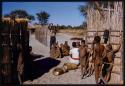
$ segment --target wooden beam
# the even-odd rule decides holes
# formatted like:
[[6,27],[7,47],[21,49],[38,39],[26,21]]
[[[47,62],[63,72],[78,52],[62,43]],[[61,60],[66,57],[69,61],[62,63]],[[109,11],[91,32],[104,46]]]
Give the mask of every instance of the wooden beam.
[[121,36],[115,35],[109,35],[115,37],[119,37]]
[[122,58],[118,56],[117,56],[114,58]]
[[[116,37],[121,37],[118,35],[111,35],[109,36]],[[90,35],[92,36],[85,36],[88,38],[93,37],[95,36]],[[100,35],[98,36],[102,36],[104,35]]]
[[[87,32],[97,32],[97,31],[93,30],[88,31],[90,30],[86,31]],[[103,31],[98,31],[99,32],[105,32]]]
[[[90,35],[92,36],[85,36],[88,38],[93,37],[95,36]],[[98,36],[102,36],[104,35],[100,35]]]
[[5,20],[10,21],[12,19],[9,17],[7,18],[2,18],[3,22]]
[[[14,19],[18,22],[23,21],[29,21],[29,19],[25,18],[16,18]],[[3,21],[8,21],[13,20],[9,17],[7,18],[2,18]]]
[[119,74],[120,76],[120,72],[118,71],[112,71],[111,73]]
[[[109,11],[109,9],[105,8],[100,9],[103,11]],[[110,8],[110,11],[114,11],[115,10]]]
[[[119,31],[121,30],[111,30],[111,32],[121,32]],[[94,30],[87,30],[89,31],[85,31],[88,32],[97,32]],[[104,32],[104,30],[99,30],[101,31],[97,31],[100,32]],[[122,32],[123,32],[123,30],[121,31]]]
[[[2,36],[9,36],[10,34],[11,33],[1,33]],[[15,35],[19,36],[18,32],[17,34],[11,34],[13,36],[17,36]],[[22,35],[23,35],[23,34],[22,33]]]
[[[109,43],[112,45],[119,45],[119,43]],[[92,44],[92,42],[87,42],[87,44]],[[100,43],[103,44],[105,43]]]
[[[121,31],[119,30],[111,30],[111,32],[119,32]],[[122,33],[124,31],[122,30],[121,30]]]

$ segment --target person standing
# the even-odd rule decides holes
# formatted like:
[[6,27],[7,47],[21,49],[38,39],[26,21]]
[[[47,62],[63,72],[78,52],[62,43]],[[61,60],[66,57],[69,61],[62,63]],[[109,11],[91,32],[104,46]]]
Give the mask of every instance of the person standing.
[[56,43],[56,35],[54,31],[54,30],[51,29],[50,32],[50,50],[52,46],[54,43]]
[[87,62],[88,58],[88,50],[87,52],[88,47],[85,43],[85,40],[82,40],[81,42],[81,46],[79,48],[79,52],[80,62],[81,68],[81,72],[82,78],[81,76],[82,80],[84,76],[87,69],[87,64],[88,60]]
[[[98,81],[99,79],[102,66],[103,53],[105,48],[104,45],[100,44],[101,38],[99,36],[95,36],[94,38],[93,45],[93,57],[92,55],[93,58],[92,59],[94,63],[95,75],[95,80],[98,85]],[[95,46],[94,47],[94,45],[95,45]]]
[[[120,39],[119,44],[117,48],[115,49],[113,49],[111,44],[107,44],[105,50],[103,58],[104,65],[102,69],[102,75],[106,83],[107,82],[110,80],[110,79],[113,66],[114,62],[115,55],[118,51],[119,53],[120,47],[121,49],[122,38],[121,38]],[[120,38],[121,36],[120,34]]]

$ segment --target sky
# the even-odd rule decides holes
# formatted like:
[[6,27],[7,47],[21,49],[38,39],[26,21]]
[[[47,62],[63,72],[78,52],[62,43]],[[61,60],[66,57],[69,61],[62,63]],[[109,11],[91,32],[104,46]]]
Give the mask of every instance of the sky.
[[17,9],[21,9],[25,10],[30,14],[34,15],[35,17],[35,21],[33,22],[38,22],[36,14],[37,13],[41,11],[45,11],[50,14],[49,23],[53,23],[55,25],[59,24],[60,25],[66,25],[77,26],[81,25],[84,20],[84,18],[78,9],[79,6],[81,5],[85,5],[85,3],[83,2],[3,2],[2,5],[2,15],[10,13],[11,11]]

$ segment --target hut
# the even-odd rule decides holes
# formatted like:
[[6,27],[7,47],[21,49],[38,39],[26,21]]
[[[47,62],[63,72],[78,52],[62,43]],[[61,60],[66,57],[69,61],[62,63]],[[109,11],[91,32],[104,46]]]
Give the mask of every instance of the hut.
[[[104,4],[100,5],[99,6],[98,2],[94,2],[97,4],[95,4],[97,8],[100,8],[98,9],[94,9],[94,5],[93,7],[89,7],[87,10],[87,26],[86,41],[90,48],[93,39],[95,35],[97,35],[101,37],[101,43],[104,44],[103,38],[103,34],[105,29],[109,30],[109,43],[111,43],[114,49],[115,48],[116,48],[118,44],[119,46],[119,41],[122,40],[118,37],[120,37],[120,33],[123,32],[123,18],[124,20],[123,15],[123,3],[119,1],[120,2],[116,1],[114,2],[108,2],[106,7],[105,5],[104,7]],[[115,62],[116,64],[119,60],[119,63],[118,69],[120,69],[119,74],[120,72],[122,82],[123,80],[123,65],[121,64],[119,64],[124,62],[122,62],[123,60],[123,55],[122,50],[123,52],[123,48],[122,46],[120,51],[120,53],[119,51],[116,55],[120,58],[115,58]],[[122,41],[122,45],[123,47],[123,42]],[[112,5],[110,4],[112,3]]]

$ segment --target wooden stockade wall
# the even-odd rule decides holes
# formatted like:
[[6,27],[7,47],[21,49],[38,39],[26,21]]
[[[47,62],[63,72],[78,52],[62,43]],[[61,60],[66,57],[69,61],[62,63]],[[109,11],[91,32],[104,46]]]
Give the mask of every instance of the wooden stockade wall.
[[41,43],[47,46],[47,34],[48,26],[41,26],[37,28],[36,27],[35,34],[35,38]]
[[[86,34],[86,38],[87,44],[89,44],[90,47],[95,35],[99,35],[101,38],[101,43],[104,43],[103,36],[104,30],[106,29],[110,31],[109,36],[110,34],[109,39],[109,44],[110,42],[113,46],[113,48],[116,48],[118,45],[120,40],[121,40],[119,37],[121,32],[123,33],[123,19],[124,19],[123,16],[123,3],[121,2],[113,2],[113,9],[110,4],[112,2],[109,2],[107,7],[104,7],[103,5],[99,7],[101,10],[94,9],[93,7],[88,8],[87,13],[87,30],[88,30]],[[119,53],[116,54],[120,57],[120,61],[122,61],[119,63],[124,63],[122,62],[123,60],[123,53],[120,53],[123,51],[123,47],[122,47]],[[122,72],[123,74],[122,64],[120,66],[121,73],[120,71],[121,76],[123,75]],[[122,41],[124,39],[122,38]],[[123,38],[123,35],[122,33],[122,35]],[[123,76],[122,79],[123,81]]]
[[116,45],[118,45],[120,40],[119,35],[120,37],[120,32],[123,32],[123,6],[122,2],[114,2],[113,7],[112,9],[110,6],[110,1],[108,5],[108,6],[104,8],[103,4],[100,8],[101,10],[102,11],[98,10],[97,10],[92,7],[90,7],[87,11],[87,28],[88,30],[86,36],[86,40],[88,44],[91,44],[93,40],[95,35],[97,35],[101,36],[101,43],[104,43],[103,36],[104,30],[107,29],[110,31],[109,42],[110,43],[112,44],[115,49]]
[[29,32],[27,31],[27,27],[28,23],[27,20],[23,19],[17,19],[13,20],[9,18],[3,18],[1,23],[2,27],[0,29],[0,81],[1,81],[0,83],[5,84],[12,84],[14,80],[13,79],[15,72],[14,74],[13,69],[17,70],[13,65],[13,63],[17,63],[13,61],[16,61],[13,59],[17,57],[14,57],[16,53],[12,50],[16,48],[18,42],[19,43],[21,44],[23,49],[22,51],[23,55],[24,63],[25,65],[25,58],[28,58],[28,54],[29,40]]

